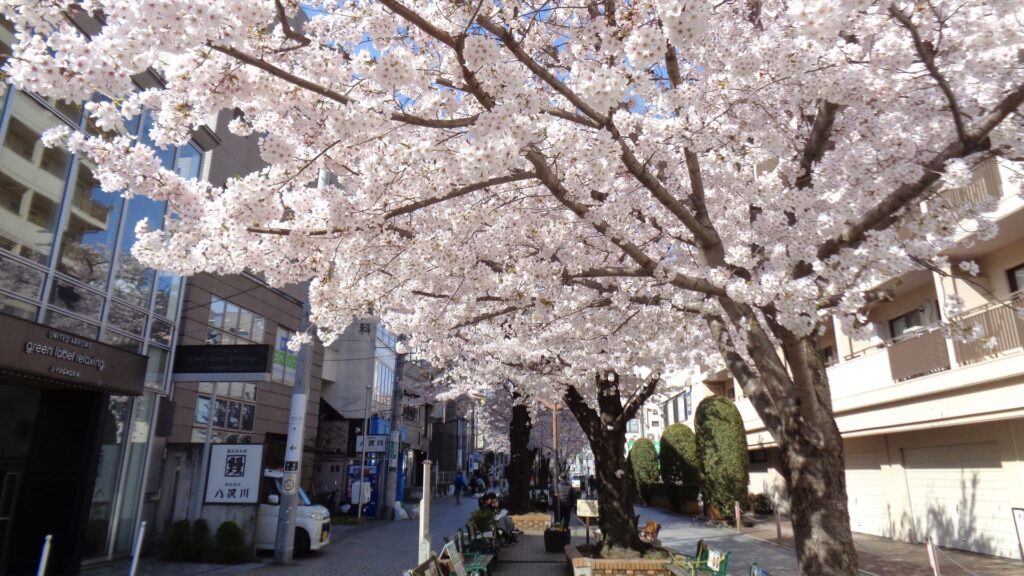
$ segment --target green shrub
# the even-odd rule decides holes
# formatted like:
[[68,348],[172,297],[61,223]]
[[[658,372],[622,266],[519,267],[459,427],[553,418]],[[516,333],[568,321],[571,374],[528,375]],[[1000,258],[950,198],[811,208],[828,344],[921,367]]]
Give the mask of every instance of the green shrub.
[[206,520],[200,518],[193,523],[191,533],[191,559],[198,562],[204,562],[209,560],[211,555],[211,545],[210,538],[211,534],[209,525]]
[[685,501],[696,500],[699,489],[700,480],[697,457],[696,444],[696,438],[692,430],[684,424],[673,424],[666,428],[661,437],[661,450],[659,454],[659,460],[662,480],[665,487],[666,495],[674,509],[681,510]]
[[697,458],[699,464],[700,482],[706,502],[715,507],[723,516],[730,517],[734,502],[746,503],[747,495],[749,459],[747,449],[745,431],[741,416],[733,403],[723,396],[710,396],[702,401],[697,408],[695,417]]
[[495,513],[493,509],[486,508],[478,510],[471,513],[468,523],[472,526],[475,531],[480,532],[488,531],[492,529],[495,519]]
[[773,505],[771,500],[768,495],[763,493],[755,494],[748,494],[749,509],[755,514],[762,515],[771,514],[773,511]]
[[658,456],[653,442],[646,438],[640,438],[634,444],[629,453],[628,459],[631,465],[634,480],[640,495],[646,501],[650,501],[653,495],[653,488],[661,482],[661,477],[658,464]]
[[245,541],[245,537],[241,528],[235,523],[231,521],[225,521],[218,527],[215,538],[214,558],[217,562],[233,564],[247,561],[251,556],[251,552]]
[[180,520],[172,523],[168,532],[165,552],[164,556],[168,561],[179,562],[189,561],[193,558],[190,529],[190,524],[188,520]]

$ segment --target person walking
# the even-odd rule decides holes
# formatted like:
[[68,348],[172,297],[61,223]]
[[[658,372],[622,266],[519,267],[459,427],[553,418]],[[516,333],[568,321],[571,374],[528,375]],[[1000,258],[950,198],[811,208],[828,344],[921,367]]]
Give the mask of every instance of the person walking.
[[463,474],[461,469],[457,471],[457,472],[455,477],[453,481],[453,485],[457,504],[461,505],[462,494],[465,488],[466,484],[466,480]]

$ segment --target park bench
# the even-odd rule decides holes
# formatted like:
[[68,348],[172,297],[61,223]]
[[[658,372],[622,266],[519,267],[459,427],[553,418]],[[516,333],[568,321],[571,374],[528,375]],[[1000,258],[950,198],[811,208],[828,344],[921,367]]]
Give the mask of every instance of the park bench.
[[497,556],[496,552],[492,553],[488,549],[475,544],[472,540],[467,541],[465,537],[462,528],[455,533],[448,537],[444,537],[445,545],[453,542],[455,550],[462,556],[462,561],[468,574],[489,574],[492,568],[497,562]]
[[448,564],[450,574],[460,576],[489,576],[491,572],[491,564],[494,559],[493,555],[468,552],[464,554],[461,548],[461,530],[449,537],[445,537],[445,542],[438,562]]
[[665,567],[675,576],[724,576],[728,574],[728,565],[731,555],[729,551],[723,552],[706,545],[703,541],[699,541],[696,556],[672,554],[673,562]]
[[639,533],[641,540],[651,543],[658,543],[657,538],[660,532],[661,524],[653,520],[647,522],[643,528],[639,530]]

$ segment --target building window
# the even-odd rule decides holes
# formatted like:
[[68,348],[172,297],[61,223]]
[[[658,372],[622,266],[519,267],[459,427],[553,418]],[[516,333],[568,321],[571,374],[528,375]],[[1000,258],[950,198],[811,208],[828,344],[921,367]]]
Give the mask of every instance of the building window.
[[633,419],[627,422],[627,432],[632,433],[639,433],[639,420]]
[[206,343],[219,345],[234,344],[263,343],[266,323],[266,319],[229,301],[213,296],[211,302],[208,323],[208,330]]
[[403,415],[403,419],[407,421],[413,422],[417,421],[419,412],[419,406],[403,406],[402,411]]
[[287,344],[294,335],[293,331],[278,327],[277,332],[276,348],[274,352],[274,356],[272,380],[283,383],[290,386],[294,386],[295,382],[297,363],[298,358],[297,353],[289,350]]
[[687,387],[684,391],[683,395],[684,409],[684,421],[688,421],[692,414],[692,388]]
[[[206,426],[212,417],[212,428],[217,431],[252,433],[254,428],[257,384],[249,382],[199,382],[194,419],[193,441],[202,441]],[[218,432],[214,434],[214,440],[233,442],[246,441],[246,437]],[[211,404],[214,386],[217,387],[216,406]]]
[[1024,289],[1024,264],[1023,264],[1007,271],[1007,272],[1011,294]]
[[652,420],[651,422],[651,426],[652,428],[656,428],[660,427],[660,422],[657,420]]
[[836,358],[836,354],[835,347],[831,346],[827,346],[818,350],[818,351],[823,363],[826,367],[834,365],[837,363]]
[[890,333],[893,338],[897,338],[909,332],[913,332],[913,329],[923,327],[923,306],[902,315],[889,321]]

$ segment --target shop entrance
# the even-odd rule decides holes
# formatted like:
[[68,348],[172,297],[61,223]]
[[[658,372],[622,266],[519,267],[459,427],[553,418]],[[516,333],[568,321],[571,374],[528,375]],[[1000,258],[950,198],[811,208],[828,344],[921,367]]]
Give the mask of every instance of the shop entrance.
[[104,401],[107,396],[104,392],[45,384],[38,381],[22,382],[15,376],[6,375],[0,381],[0,575],[35,574],[44,538],[48,534],[54,535],[47,573],[52,575],[77,573],[86,545],[86,523],[95,477]]

